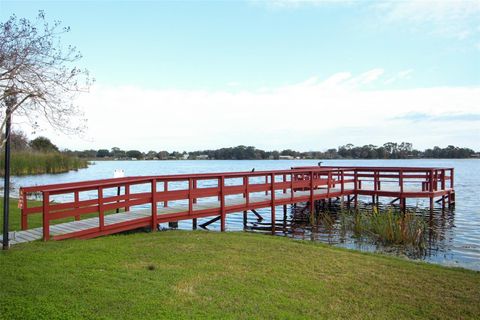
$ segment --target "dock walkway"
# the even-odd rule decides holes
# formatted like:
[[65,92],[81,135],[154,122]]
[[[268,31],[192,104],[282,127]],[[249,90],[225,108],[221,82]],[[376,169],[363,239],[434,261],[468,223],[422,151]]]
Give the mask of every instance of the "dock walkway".
[[[217,217],[213,220],[220,220],[221,230],[225,230],[226,214],[271,207],[271,219],[275,222],[276,206],[283,206],[285,213],[287,204],[307,203],[313,213],[315,201],[335,198],[357,207],[358,196],[371,196],[373,202],[378,202],[379,197],[389,197],[398,202],[401,208],[405,208],[406,198],[429,198],[432,209],[434,199],[439,198],[443,206],[454,204],[454,168],[388,168],[366,167],[301,167],[288,170],[197,174],[119,178],[20,188],[20,203],[22,215],[21,224],[21,231],[9,232],[10,245],[37,240],[59,240],[71,238],[86,239],[149,226],[154,232],[160,223],[191,219],[195,228],[198,218]],[[28,229],[28,217],[34,214],[42,214],[42,227]],[[27,200],[31,194],[42,194],[42,206],[28,207]],[[73,217],[74,221],[55,224],[55,220]],[[272,232],[275,232],[275,224],[272,224]]]

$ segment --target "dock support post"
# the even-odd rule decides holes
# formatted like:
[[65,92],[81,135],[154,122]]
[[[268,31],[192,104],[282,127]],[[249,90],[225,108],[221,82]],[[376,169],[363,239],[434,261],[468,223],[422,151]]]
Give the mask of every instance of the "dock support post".
[[272,235],[275,235],[276,227],[276,218],[275,193],[275,174],[271,174],[270,178],[271,180],[271,215],[272,231]]
[[225,179],[223,175],[219,180],[220,181],[220,185],[221,203],[221,232],[223,232],[225,231],[226,223],[226,215],[225,200],[224,189]]
[[127,183],[125,186],[125,195],[127,196],[125,200],[125,212],[128,212],[130,210],[130,206],[128,205],[130,201],[129,194],[130,196],[130,185]]
[[157,231],[158,224],[157,211],[157,202],[156,198],[157,188],[157,182],[154,178],[151,183],[151,191],[152,195],[151,206],[151,215],[152,213],[151,222],[151,232],[153,232]]
[[403,213],[406,213],[406,198],[400,198],[399,203],[400,207],[400,211]]
[[430,198],[430,212],[433,213],[434,207],[434,198],[432,195]]
[[243,226],[245,231],[247,224],[248,220],[248,216],[247,211],[243,211]]
[[49,221],[49,194],[48,192],[43,192],[43,214],[42,219],[43,231],[43,241],[48,241],[50,237],[50,233],[49,226],[50,222]]
[[[74,204],[75,202],[74,206],[76,210],[77,209],[79,208],[79,193],[80,192],[76,191],[74,193]],[[81,217],[79,216],[81,215],[75,215],[75,221],[79,221]],[[117,209],[117,214],[118,212],[118,207]]]
[[192,221],[192,229],[195,230],[197,229],[197,218],[193,218]]
[[275,235],[276,223],[276,210],[275,205],[272,205],[271,210],[271,219],[272,227],[271,229],[272,235]]
[[99,230],[102,231],[103,231],[105,224],[104,217],[105,211],[104,213],[103,194],[103,187],[101,186],[97,188],[98,202],[98,208],[99,216],[98,214],[99,222]]
[[314,204],[314,193],[313,170],[310,174],[310,204],[309,202],[310,208],[310,223],[313,225],[315,221]]
[[21,229],[23,230],[27,230],[28,228],[28,217],[26,213],[27,208],[28,206],[27,197],[27,193],[22,191],[22,188],[20,188],[20,197],[22,205],[21,208]]
[[[168,190],[168,181],[164,181],[164,192],[167,192]],[[164,203],[164,207],[168,207],[168,201],[165,200]]]

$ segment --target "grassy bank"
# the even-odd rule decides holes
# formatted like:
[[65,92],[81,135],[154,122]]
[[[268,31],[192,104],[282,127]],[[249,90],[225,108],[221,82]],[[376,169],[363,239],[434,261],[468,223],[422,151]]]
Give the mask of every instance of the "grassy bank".
[[[81,168],[86,168],[89,163],[85,160],[74,157],[57,152],[46,153],[28,152],[15,152],[11,154],[11,175],[26,175],[43,174],[47,173],[49,174],[67,172],[71,170],[77,170]],[[0,157],[0,175],[3,175],[4,165],[4,157],[3,153]]]
[[16,246],[9,251],[0,253],[0,278],[2,282],[0,293],[0,319],[33,319],[100,318],[104,319],[213,318],[336,318],[363,319],[367,318],[418,319],[475,319],[480,313],[480,273],[406,261],[391,257],[349,251],[318,244],[258,234],[174,231],[112,236],[85,241],[39,242]]
[[[315,243],[249,233],[234,233],[170,231],[111,236],[84,241],[36,242],[15,246],[6,252],[0,252],[0,319],[51,319],[84,318],[90,319],[185,318],[339,318],[362,319],[368,318],[419,319],[475,319],[480,313],[480,273],[471,271],[408,261],[393,257],[350,251]],[[11,230],[18,229],[20,218],[16,200],[11,200]],[[40,214],[29,218],[32,227],[41,225]]]
[[[18,207],[18,199],[10,199],[9,204],[10,209],[9,220],[9,230],[14,231],[21,230],[21,213]],[[40,214],[30,215],[28,220],[29,222],[29,228],[41,227],[42,223],[42,215]],[[0,224],[3,228],[3,205],[4,199],[2,196],[0,199]],[[37,201],[28,201],[29,205],[40,205],[41,202]],[[0,234],[4,232],[0,232]]]

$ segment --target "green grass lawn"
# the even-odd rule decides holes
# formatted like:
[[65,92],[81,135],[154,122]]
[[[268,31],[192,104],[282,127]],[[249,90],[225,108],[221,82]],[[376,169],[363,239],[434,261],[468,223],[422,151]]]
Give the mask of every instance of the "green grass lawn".
[[187,318],[294,319],[298,318],[387,319],[476,319],[480,316],[480,273],[466,270],[412,262],[393,257],[349,251],[324,245],[259,234],[179,231],[161,232],[111,236],[84,241],[76,240],[26,243],[0,253],[0,319],[62,319],[71,318],[132,319]]
[[[14,231],[21,230],[21,213],[18,207],[18,199],[11,198],[9,202],[10,211],[9,218],[9,230]],[[29,229],[38,227],[42,226],[42,214],[33,214],[29,216],[28,221],[29,225]],[[4,200],[2,196],[0,199],[0,210],[1,214],[0,218],[0,222],[3,228],[3,204]],[[36,206],[41,205],[41,201],[32,201],[28,200],[28,206],[32,207]],[[2,233],[0,230],[0,234]]]
[[[319,244],[250,233],[234,233],[170,231],[112,236],[85,241],[37,242],[13,246],[9,251],[0,253],[0,319],[131,318],[244,318],[349,318],[354,319],[377,318],[425,318],[478,319],[480,314],[480,273],[471,271],[412,262],[393,257],[349,251]],[[11,230],[19,230],[20,214],[16,200],[11,200]],[[29,218],[30,227],[41,226],[41,215],[34,215]]]

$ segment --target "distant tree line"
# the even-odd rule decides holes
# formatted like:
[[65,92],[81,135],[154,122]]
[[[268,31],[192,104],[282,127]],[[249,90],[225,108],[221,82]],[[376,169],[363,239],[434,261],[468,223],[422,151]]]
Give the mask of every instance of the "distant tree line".
[[463,158],[478,157],[478,153],[469,148],[463,148],[450,145],[444,148],[436,147],[422,151],[414,149],[412,143],[405,142],[399,143],[388,142],[379,147],[371,144],[362,146],[356,146],[349,144],[323,151],[315,151],[301,152],[289,149],[278,151],[266,151],[250,146],[241,146],[208,150],[202,150],[190,152],[149,151],[145,153],[138,150],[122,150],[116,147],[109,150],[107,149],[76,151],[63,151],[80,158],[99,159],[116,159],[120,160],[129,159],[164,160],[209,159],[225,160],[282,159],[397,159],[420,158]]

